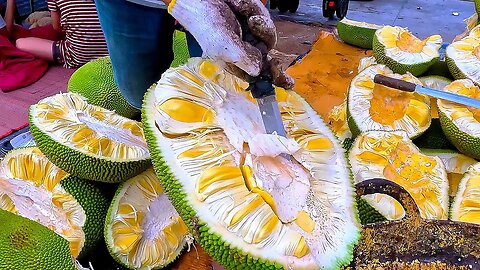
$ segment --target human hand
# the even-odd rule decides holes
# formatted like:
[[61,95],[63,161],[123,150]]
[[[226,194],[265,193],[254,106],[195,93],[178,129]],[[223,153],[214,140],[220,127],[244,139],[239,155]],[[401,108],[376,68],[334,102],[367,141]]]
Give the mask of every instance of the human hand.
[[[173,0],[169,5],[169,13],[194,36],[202,48],[206,56],[226,63],[235,74],[243,78],[258,76],[263,66],[262,51],[265,55],[275,46],[277,37],[275,26],[265,6],[258,0]],[[290,89],[293,85],[293,81],[280,67],[275,59],[268,58],[274,85]],[[264,48],[255,47],[251,43],[244,41],[240,19],[245,29],[263,44]]]

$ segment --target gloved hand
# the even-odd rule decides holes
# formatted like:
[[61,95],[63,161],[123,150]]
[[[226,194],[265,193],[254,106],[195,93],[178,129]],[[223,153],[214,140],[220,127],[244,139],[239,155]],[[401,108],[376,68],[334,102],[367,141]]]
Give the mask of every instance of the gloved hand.
[[[248,76],[258,76],[262,67],[262,55],[259,49],[242,40],[242,29],[237,16],[244,18],[249,32],[266,45],[268,51],[272,49],[276,43],[276,28],[265,6],[258,0],[173,0],[168,7],[169,13],[193,35],[203,49],[205,55],[213,59],[222,61],[237,68],[230,69],[236,74],[244,78]],[[278,61],[270,59],[274,84],[289,89],[293,86],[293,79],[288,76],[284,71],[279,68]],[[239,69],[247,74],[239,74]]]

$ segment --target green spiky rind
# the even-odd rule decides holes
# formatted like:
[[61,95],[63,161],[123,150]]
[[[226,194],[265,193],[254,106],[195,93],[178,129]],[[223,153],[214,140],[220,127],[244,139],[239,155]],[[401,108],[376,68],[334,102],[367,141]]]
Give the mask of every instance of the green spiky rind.
[[385,52],[385,48],[383,44],[379,41],[376,35],[374,35],[373,44],[373,49],[374,55],[378,63],[384,64],[388,67],[394,72],[400,74],[404,74],[408,72],[415,76],[419,76],[423,74],[434,64],[439,61],[439,57],[436,57],[426,62],[419,63],[413,64],[404,64],[400,63],[394,59],[386,56]]
[[113,68],[109,56],[105,56],[94,60],[87,63],[75,71],[70,78],[67,85],[68,91],[79,94],[87,99],[89,104],[93,104],[115,112],[118,114],[128,118],[134,118],[140,111],[129,104],[123,96],[117,86],[114,80]]
[[[109,221],[111,220],[112,214],[117,209],[119,200],[121,199],[120,194],[127,183],[126,181],[119,184],[114,194],[113,198],[108,207],[106,212],[106,218],[102,219],[103,225],[103,233],[106,247],[110,255],[114,260],[115,262],[128,269],[134,270],[138,269],[133,266],[126,263],[119,258],[115,252],[112,245],[112,241]],[[147,268],[151,270],[164,269],[164,268],[169,269],[173,262],[175,262],[185,249],[187,245],[185,242],[183,249],[170,261],[166,265],[151,268]]]
[[174,32],[173,45],[174,58],[171,64],[171,67],[177,67],[186,63],[190,57],[190,54],[188,49],[188,45],[185,32],[179,31],[178,30]]
[[366,225],[367,224],[380,222],[387,221],[387,219],[381,214],[365,200],[361,198],[357,200],[358,209],[359,213],[359,217],[362,225]]
[[379,25],[378,28],[371,28],[358,26],[349,24],[344,21],[346,20],[342,20],[337,23],[337,29],[339,37],[346,43],[352,45],[363,48],[368,49],[372,49],[373,43],[373,38],[377,29],[381,27]]
[[353,145],[354,139],[350,138],[346,138],[342,143],[342,147],[348,152],[351,148]]
[[446,78],[450,80],[453,80],[454,78],[450,72],[446,61],[438,60],[440,61],[435,62],[427,71],[425,74],[425,76],[440,76]]
[[[351,114],[350,110],[349,101],[349,95],[347,95],[347,110],[346,108],[347,114],[347,123],[349,128],[352,135],[352,139],[354,142],[354,140],[357,136],[361,134],[361,130],[360,129],[357,125]],[[350,93],[350,88],[349,91]]]
[[0,235],[0,269],[9,270],[35,270],[39,269],[46,270],[77,270],[70,252],[68,241],[49,229],[36,222],[0,209],[0,222],[1,226]]
[[480,14],[480,0],[474,0],[475,8],[476,13],[479,14]]
[[107,213],[109,202],[102,193],[99,188],[92,183],[82,179],[72,176],[67,176],[62,179],[60,183],[66,192],[72,195],[77,201],[83,209],[86,215],[86,221],[82,229],[85,234],[85,243],[79,256],[81,258],[98,246],[99,242],[103,240],[103,224]]
[[446,114],[440,111],[439,112],[440,122],[443,131],[449,141],[462,153],[475,159],[480,159],[480,151],[479,147],[480,143],[480,137],[475,137],[461,130],[456,126],[454,122],[450,120]]
[[[455,80],[466,79],[470,79],[459,69],[455,63],[454,59],[450,58],[447,54],[446,57],[446,62],[449,70]],[[476,84],[478,83],[474,81]]]
[[118,183],[130,178],[147,169],[151,164],[150,158],[146,159],[130,161],[120,161],[110,160],[103,158],[99,158],[82,153],[55,141],[47,134],[40,130],[33,121],[31,109],[29,115],[30,130],[38,147],[45,156],[53,163],[60,168],[72,175],[82,179],[111,183]]
[[[149,96],[153,94],[154,84],[147,92],[144,97],[141,116],[145,132],[146,141],[151,155],[154,169],[168,197],[193,236],[203,249],[218,263],[230,270],[257,269],[285,269],[281,264],[258,258],[255,258],[251,255],[222,241],[222,237],[210,229],[206,223],[200,218],[187,200],[188,196],[184,191],[181,183],[176,178],[170,170],[162,155],[159,144],[157,143],[154,131],[156,127],[151,125],[149,120],[147,111]],[[354,241],[347,245],[348,254],[333,264],[331,269],[336,269],[351,262],[353,258],[353,251],[354,247],[360,238],[360,232],[358,231]],[[353,175],[348,168],[351,182],[353,186]],[[352,208],[356,211],[355,199],[353,200]],[[359,221],[358,212],[354,213],[358,222]],[[346,162],[348,165],[348,160],[346,157]]]
[[439,118],[433,118],[431,122],[430,127],[420,136],[413,140],[413,142],[418,148],[433,149],[447,149],[456,150],[456,148],[445,135],[441,126]]

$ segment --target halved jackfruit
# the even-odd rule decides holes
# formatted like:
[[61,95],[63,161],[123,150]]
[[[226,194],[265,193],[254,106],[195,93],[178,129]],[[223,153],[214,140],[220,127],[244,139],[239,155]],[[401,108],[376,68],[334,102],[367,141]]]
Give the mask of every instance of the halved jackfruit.
[[369,23],[356,21],[344,18],[337,23],[337,27],[338,33],[340,37],[345,43],[368,49],[372,49],[373,38],[376,30],[378,30],[382,26]]
[[358,74],[351,82],[348,94],[348,124],[353,135],[356,136],[362,132],[370,130],[396,130],[400,129],[405,130],[410,138],[416,137],[423,133],[429,126],[431,121],[430,112],[430,98],[422,94],[405,92],[374,83],[374,78],[376,74],[383,74],[383,75],[419,84],[422,84],[418,79],[408,73],[403,75],[395,74],[385,65],[378,64],[368,67]]
[[36,146],[31,148],[16,149],[9,152],[0,163],[0,208],[35,221],[51,229],[69,241],[71,253],[75,257],[86,254],[96,246],[103,236],[103,224],[108,208],[108,201],[97,187],[87,181],[73,177],[64,171],[57,167],[44,156]]
[[[359,225],[354,204],[354,192],[344,151],[333,134],[314,110],[296,93],[277,88],[276,93],[288,138],[266,134],[256,102],[246,90],[248,84],[228,73],[209,60],[191,59],[187,65],[166,71],[156,87],[149,90],[145,97],[142,115],[147,139],[156,171],[173,204],[200,244],[214,259],[229,269],[335,269],[350,262],[352,258],[352,249],[359,237]],[[280,153],[293,154],[292,160],[285,159]]]
[[468,170],[466,174],[461,180],[458,189],[457,193],[452,204],[451,211],[451,219],[455,221],[459,221],[480,224],[480,163],[476,163],[475,165],[471,166]]
[[378,62],[386,65],[395,72],[402,74],[409,72],[416,76],[423,74],[439,59],[440,55],[439,50],[442,44],[442,38],[438,35],[434,35],[422,40],[419,39],[406,29],[396,26],[385,26],[375,32],[373,44],[374,55]]
[[[437,103],[439,111],[440,122],[445,135],[459,151],[474,158],[479,159],[480,157],[480,109],[459,104],[443,100],[437,100]],[[478,99],[480,98],[480,90],[471,80],[465,79],[457,80],[446,86],[443,90],[450,92]]]
[[467,171],[469,167],[477,163],[477,161],[472,158],[452,150],[440,149],[421,149],[421,152],[427,155],[431,156],[435,156],[440,158],[445,166],[449,181],[449,193],[450,197],[454,197],[457,193],[459,184],[464,175]]
[[187,242],[188,229],[168,199],[152,167],[121,184],[118,188],[110,207],[105,224],[105,239],[110,253],[114,259],[129,269],[160,269],[174,261],[180,253]]
[[[472,31],[470,35],[458,41],[451,43],[446,49],[446,61],[451,74],[456,79],[469,79],[478,84],[480,83],[480,71],[479,73],[480,65],[480,27],[475,27]],[[479,31],[474,31],[476,29]]]
[[[445,168],[440,158],[427,156],[421,153],[417,147],[413,144],[404,131],[369,131],[357,137],[349,154],[349,158],[356,183],[375,178],[385,178],[398,184],[408,191],[418,205],[422,217],[430,219],[447,219],[449,203],[448,190],[449,185]],[[398,201],[385,194],[375,194],[362,197],[388,220],[396,220],[401,218],[405,215],[405,211]]]
[[143,131],[141,123],[118,115],[111,111],[87,103],[83,97],[74,93],[65,93],[48,97],[31,106],[29,114],[31,131],[36,143],[41,150],[54,164],[73,175],[81,178],[105,182],[121,182],[136,175],[147,168],[150,164],[150,157],[147,145],[144,139]]

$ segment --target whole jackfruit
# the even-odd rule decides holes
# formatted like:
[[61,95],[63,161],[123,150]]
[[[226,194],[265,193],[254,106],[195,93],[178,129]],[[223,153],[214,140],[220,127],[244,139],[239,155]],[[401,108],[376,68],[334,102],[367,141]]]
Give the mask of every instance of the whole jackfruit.
[[76,93],[86,98],[90,104],[99,106],[109,110],[114,111],[118,114],[128,118],[132,118],[139,114],[139,110],[130,105],[122,95],[114,80],[113,68],[109,56],[105,56],[89,62],[79,68],[73,73],[68,82],[67,88],[69,92]]
[[0,269],[5,270],[36,270],[40,269],[45,270],[78,270],[69,251],[69,243],[63,238],[54,232],[34,221],[27,219],[4,210],[0,209],[0,222],[1,226],[0,235]]
[[[277,88],[276,95],[287,133],[287,138],[272,134],[266,134],[256,100],[246,90],[249,84],[228,73],[212,61],[192,58],[186,65],[166,71],[158,84],[147,92],[142,110],[142,116],[147,140],[156,172],[174,206],[200,245],[217,261],[229,269],[335,269],[347,264],[352,260],[352,248],[358,240],[360,227],[355,206],[354,190],[344,151],[334,135],[314,110],[296,93]],[[284,158],[281,153],[292,154],[291,160]]]
[[136,175],[150,166],[150,155],[144,137],[141,123],[121,116],[103,108],[89,104],[80,95],[71,93],[53,95],[41,100],[36,104],[30,107],[29,115],[30,129],[37,145],[49,160],[59,167],[71,174],[80,178],[111,183],[119,183]]

